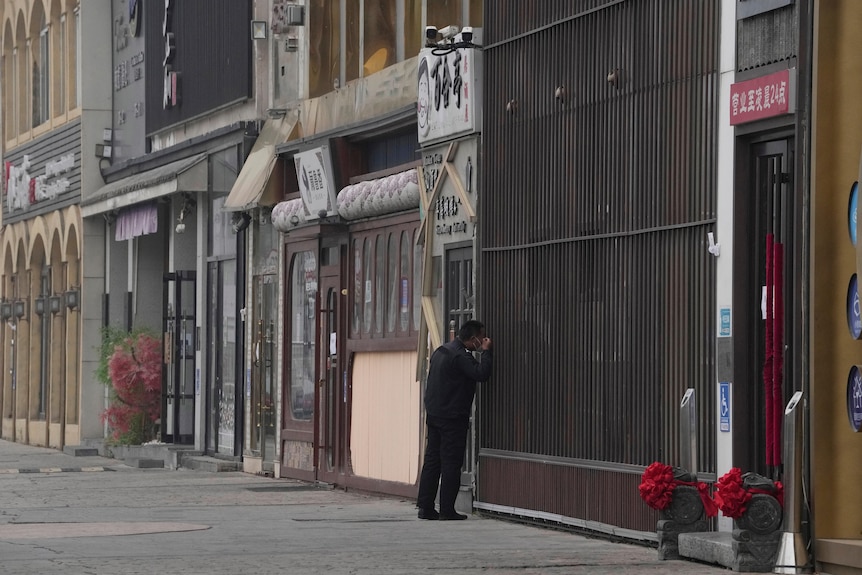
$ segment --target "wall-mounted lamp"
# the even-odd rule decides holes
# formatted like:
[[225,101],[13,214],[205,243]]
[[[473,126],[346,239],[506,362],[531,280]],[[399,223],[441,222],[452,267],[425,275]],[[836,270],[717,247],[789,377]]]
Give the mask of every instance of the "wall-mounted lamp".
[[65,303],[67,308],[72,309],[76,309],[79,305],[79,290],[75,289],[71,289],[65,292]]
[[252,219],[250,215],[246,212],[237,212],[232,215],[232,224],[231,226],[234,233],[238,233],[246,229],[250,224]]
[[517,113],[518,107],[518,101],[514,99],[512,99],[507,102],[506,107],[505,109],[507,113],[512,114],[513,114]]
[[186,226],[184,222],[185,217],[193,210],[196,205],[196,201],[192,195],[188,193],[183,193],[183,203],[178,216],[177,224],[175,230],[177,234],[181,234],[185,232]]
[[13,307],[13,312],[15,316],[19,319],[23,318],[27,313],[27,300],[23,299],[19,299],[14,302]]
[[607,82],[618,89],[621,82],[622,71],[618,69],[613,69],[608,73],[607,78]]
[[49,298],[49,304],[50,310],[52,314],[57,314],[62,311],[64,295],[54,295]]
[[11,301],[3,299],[0,303],[0,318],[5,321],[12,319],[13,307]]
[[45,311],[45,306],[46,298],[40,297],[35,299],[35,310],[38,315],[43,315]]
[[267,22],[255,20],[251,22],[251,33],[252,39],[256,40],[267,39]]

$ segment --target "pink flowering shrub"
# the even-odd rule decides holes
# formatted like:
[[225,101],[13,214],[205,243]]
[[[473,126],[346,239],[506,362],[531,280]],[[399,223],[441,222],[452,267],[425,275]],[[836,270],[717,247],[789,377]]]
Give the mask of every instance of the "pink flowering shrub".
[[162,378],[162,349],[161,340],[151,333],[143,332],[121,335],[113,332],[104,334],[106,340],[103,344],[103,358],[106,362],[106,375],[112,390],[112,400],[110,405],[102,414],[102,422],[107,422],[111,430],[113,440],[119,443],[143,443],[153,438],[153,423],[160,417]]

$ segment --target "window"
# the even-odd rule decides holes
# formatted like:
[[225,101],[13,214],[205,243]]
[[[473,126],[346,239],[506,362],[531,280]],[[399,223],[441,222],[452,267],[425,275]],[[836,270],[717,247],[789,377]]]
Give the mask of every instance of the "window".
[[468,24],[479,28],[482,24],[482,0],[309,0],[309,46],[308,97],[321,96],[355,79],[376,73],[398,62],[418,55],[424,41],[424,28],[426,24],[441,27],[452,25],[461,27]]
[[38,57],[39,63],[37,73],[34,78],[34,115],[38,109],[38,114],[34,120],[34,127],[39,125],[49,120],[50,116],[49,102],[50,88],[49,80],[50,76],[49,56],[50,58],[49,43],[49,28],[43,25],[40,32]]
[[296,420],[310,420],[314,411],[315,369],[316,336],[315,331],[316,322],[317,276],[317,262],[313,251],[305,251],[295,255],[292,263],[290,287],[290,341],[291,341],[289,370],[290,390],[289,400],[291,417]]
[[352,322],[352,332],[355,336],[359,333],[363,317],[363,249],[362,251],[363,240],[358,239],[353,241],[354,259],[353,309]]
[[396,62],[398,41],[396,6],[396,0],[365,0],[364,7],[364,41],[363,66],[362,75],[367,76],[388,67]]
[[69,31],[69,63],[68,68],[70,76],[68,85],[69,93],[69,110],[74,109],[80,106],[82,93],[81,76],[79,67],[81,49],[80,40],[81,27],[80,6],[74,8],[74,24]]
[[375,333],[380,334],[383,330],[383,323],[385,306],[386,284],[386,248],[384,234],[379,234],[376,240],[376,262],[375,271],[376,283],[375,296]]
[[363,291],[364,295],[363,304],[363,333],[370,334],[373,315],[372,271],[373,265],[371,245],[371,241],[366,240],[364,244],[364,254],[363,259],[364,263],[363,276]]
[[334,89],[334,84],[340,77],[340,0],[310,0],[309,5],[309,21],[314,28],[314,33],[309,34],[309,97],[315,97],[328,93]]
[[400,290],[399,257],[397,238],[396,234],[390,232],[389,237],[387,253],[388,270],[387,272],[389,285],[388,292],[388,307],[386,313],[387,320],[386,325],[387,334],[394,332],[396,327],[398,311],[398,305]]
[[354,288],[351,336],[357,338],[404,337],[414,335],[419,326],[419,315],[421,308],[420,288],[422,264],[422,250],[413,246],[418,232],[418,224],[402,224],[393,228],[365,232],[362,237],[353,240],[354,255],[353,260]]
[[54,23],[54,42],[55,50],[52,55],[52,58],[57,65],[53,66],[53,72],[54,86],[52,92],[54,99],[53,113],[54,117],[62,115],[65,111],[66,99],[66,90],[65,86],[66,78],[66,66],[62,64],[65,60],[66,50],[66,20],[65,15],[60,15]]

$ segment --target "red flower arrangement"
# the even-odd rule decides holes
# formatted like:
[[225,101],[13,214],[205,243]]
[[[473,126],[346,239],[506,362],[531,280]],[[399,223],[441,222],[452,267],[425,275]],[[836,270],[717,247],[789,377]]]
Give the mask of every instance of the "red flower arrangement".
[[709,518],[717,515],[718,507],[710,495],[708,484],[701,482],[680,480],[676,478],[674,470],[671,466],[658,462],[654,462],[647,467],[642,476],[642,481],[639,487],[640,496],[650,507],[661,511],[670,506],[673,496],[674,489],[678,486],[691,486],[696,488],[703,504],[705,513]]
[[162,357],[162,348],[160,340],[152,334],[142,333],[121,340],[115,347],[108,361],[107,369],[114,392],[112,404],[102,413],[102,419],[110,425],[114,440],[120,440],[121,436],[131,433],[135,434],[137,441],[147,440],[143,428],[159,418],[161,406]]
[[717,481],[714,499],[723,515],[735,519],[741,518],[745,512],[753,494],[764,494],[774,496],[783,508],[783,487],[781,482],[774,482],[775,490],[770,490],[751,487],[746,487],[744,478],[740,469],[733,467]]

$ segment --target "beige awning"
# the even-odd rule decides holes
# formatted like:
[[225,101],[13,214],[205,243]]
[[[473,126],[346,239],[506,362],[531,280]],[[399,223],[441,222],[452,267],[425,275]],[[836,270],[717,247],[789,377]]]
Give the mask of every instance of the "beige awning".
[[91,193],[84,193],[81,202],[83,218],[119,209],[183,191],[192,192],[207,192],[208,170],[207,155],[204,153],[167,164],[108,184]]
[[275,146],[286,143],[297,124],[299,114],[297,110],[291,110],[283,117],[270,119],[266,121],[227,198],[223,207],[223,211],[244,211],[261,205],[272,206],[283,196],[283,169],[274,169],[279,162]]

